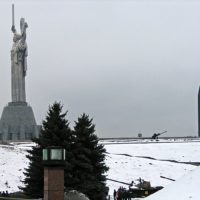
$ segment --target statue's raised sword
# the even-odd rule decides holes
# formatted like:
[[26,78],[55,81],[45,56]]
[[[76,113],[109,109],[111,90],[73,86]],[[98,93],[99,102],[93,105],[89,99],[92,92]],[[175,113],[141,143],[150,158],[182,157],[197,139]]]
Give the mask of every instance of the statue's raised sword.
[[14,15],[14,4],[12,4],[12,26],[15,26]]

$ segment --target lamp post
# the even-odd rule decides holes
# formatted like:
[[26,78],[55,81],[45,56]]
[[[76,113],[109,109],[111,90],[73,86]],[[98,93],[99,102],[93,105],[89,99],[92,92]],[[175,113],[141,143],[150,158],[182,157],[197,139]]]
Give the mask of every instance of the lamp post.
[[53,146],[43,149],[43,155],[44,175],[44,200],[64,200],[64,175],[65,155],[65,149],[64,149],[61,147],[56,146]]

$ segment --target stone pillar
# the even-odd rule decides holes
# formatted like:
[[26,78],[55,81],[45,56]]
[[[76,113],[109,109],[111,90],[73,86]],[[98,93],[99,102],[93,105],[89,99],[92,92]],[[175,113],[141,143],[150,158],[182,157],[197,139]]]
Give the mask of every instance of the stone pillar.
[[27,139],[25,135],[25,127],[26,126],[22,125],[21,124],[20,129],[19,136],[20,134],[19,139],[25,138],[24,139],[24,140]]
[[60,167],[45,167],[44,170],[44,200],[64,200],[64,168]]
[[2,132],[1,130],[2,136],[2,140],[4,141],[8,140],[9,135],[8,137],[9,134],[8,133],[9,127],[7,125],[3,125],[2,128]]

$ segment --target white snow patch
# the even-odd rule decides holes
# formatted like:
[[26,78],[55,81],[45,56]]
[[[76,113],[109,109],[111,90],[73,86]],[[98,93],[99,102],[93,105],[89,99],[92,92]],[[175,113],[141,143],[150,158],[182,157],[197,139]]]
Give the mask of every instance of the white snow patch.
[[199,167],[193,171],[185,176],[184,176],[175,182],[169,185],[165,188],[157,192],[146,198],[144,199],[147,200],[190,200],[199,200],[200,198],[199,192],[200,178],[200,167]]
[[[188,142],[180,141],[177,143],[172,142],[166,144],[163,140],[162,143],[152,143],[146,140],[145,143],[139,144],[139,142],[134,143],[126,141],[126,144],[115,144],[111,142],[107,145],[105,147],[107,151],[106,162],[110,169],[107,174],[108,178],[129,183],[141,177],[141,178],[151,182],[151,186],[170,186],[173,182],[160,177],[161,175],[170,178],[177,180],[191,171],[197,168],[196,166],[165,161],[153,160],[137,156],[151,157],[156,159],[175,160],[181,162],[198,162],[200,157],[200,142]],[[26,157],[28,148],[29,149],[35,144],[31,143],[13,143],[10,145],[0,145],[0,191],[5,191],[12,192],[19,191],[19,186],[23,186],[21,180],[25,179],[23,174],[24,169],[28,167],[29,162]],[[110,189],[109,192],[111,196],[114,189],[118,189],[121,185],[128,188],[128,186],[110,181],[106,181]],[[194,178],[187,183],[187,189],[193,187]],[[181,198],[171,198],[174,199],[186,200]],[[197,187],[195,192],[198,193]]]
[[12,192],[19,191],[18,185],[19,186],[23,186],[23,183],[20,181],[24,179],[24,173],[23,175],[24,167],[25,169],[28,165],[28,161],[26,157],[25,157],[27,153],[25,149],[22,149],[17,146],[7,145],[0,145],[0,191],[5,191]]
[[[152,157],[156,159],[174,160],[184,162],[198,162],[200,157],[200,142],[189,142],[185,143],[162,143],[130,144],[114,144],[104,145],[108,153],[106,160],[106,164],[108,165],[110,169],[108,173],[108,178],[130,183],[140,177],[145,180],[150,181],[152,186],[165,186],[172,183],[172,181],[164,179],[159,176],[163,176],[177,180],[182,176],[188,173],[192,170],[196,168],[196,166],[185,164],[176,163],[165,161],[154,160],[138,157],[136,156],[141,156]],[[118,183],[110,181],[106,181],[110,189],[109,193],[112,194],[114,190],[119,188],[121,186],[129,188],[128,186]]]

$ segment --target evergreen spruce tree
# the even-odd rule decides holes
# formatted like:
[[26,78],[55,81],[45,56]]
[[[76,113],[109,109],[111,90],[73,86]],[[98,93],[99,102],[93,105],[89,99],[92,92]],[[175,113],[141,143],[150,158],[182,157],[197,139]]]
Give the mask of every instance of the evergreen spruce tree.
[[98,143],[99,141],[95,133],[95,126],[92,122],[92,119],[89,119],[89,115],[84,114],[79,117],[77,122],[75,122],[74,130],[75,140],[73,147],[73,151],[75,158],[73,164],[74,168],[73,169],[73,188],[85,194],[92,200],[104,200],[106,193],[106,186],[105,182],[106,178],[105,172],[106,173],[108,169],[105,164],[104,159],[105,161],[105,155],[106,151],[103,146],[103,145]]
[[70,163],[70,160],[73,156],[70,150],[72,141],[72,131],[70,130],[68,121],[66,119],[66,113],[62,113],[62,106],[56,102],[49,108],[46,118],[43,122],[41,131],[38,138],[32,140],[37,144],[32,149],[28,151],[27,159],[28,158],[30,162],[30,166],[26,169],[24,173],[26,177],[24,181],[26,187],[21,188],[27,196],[35,198],[43,197],[43,182],[44,176],[43,172],[44,170],[42,162],[42,149],[51,146],[61,146],[66,149],[66,166],[65,171],[66,187],[69,187],[71,177],[71,171],[72,167]]

